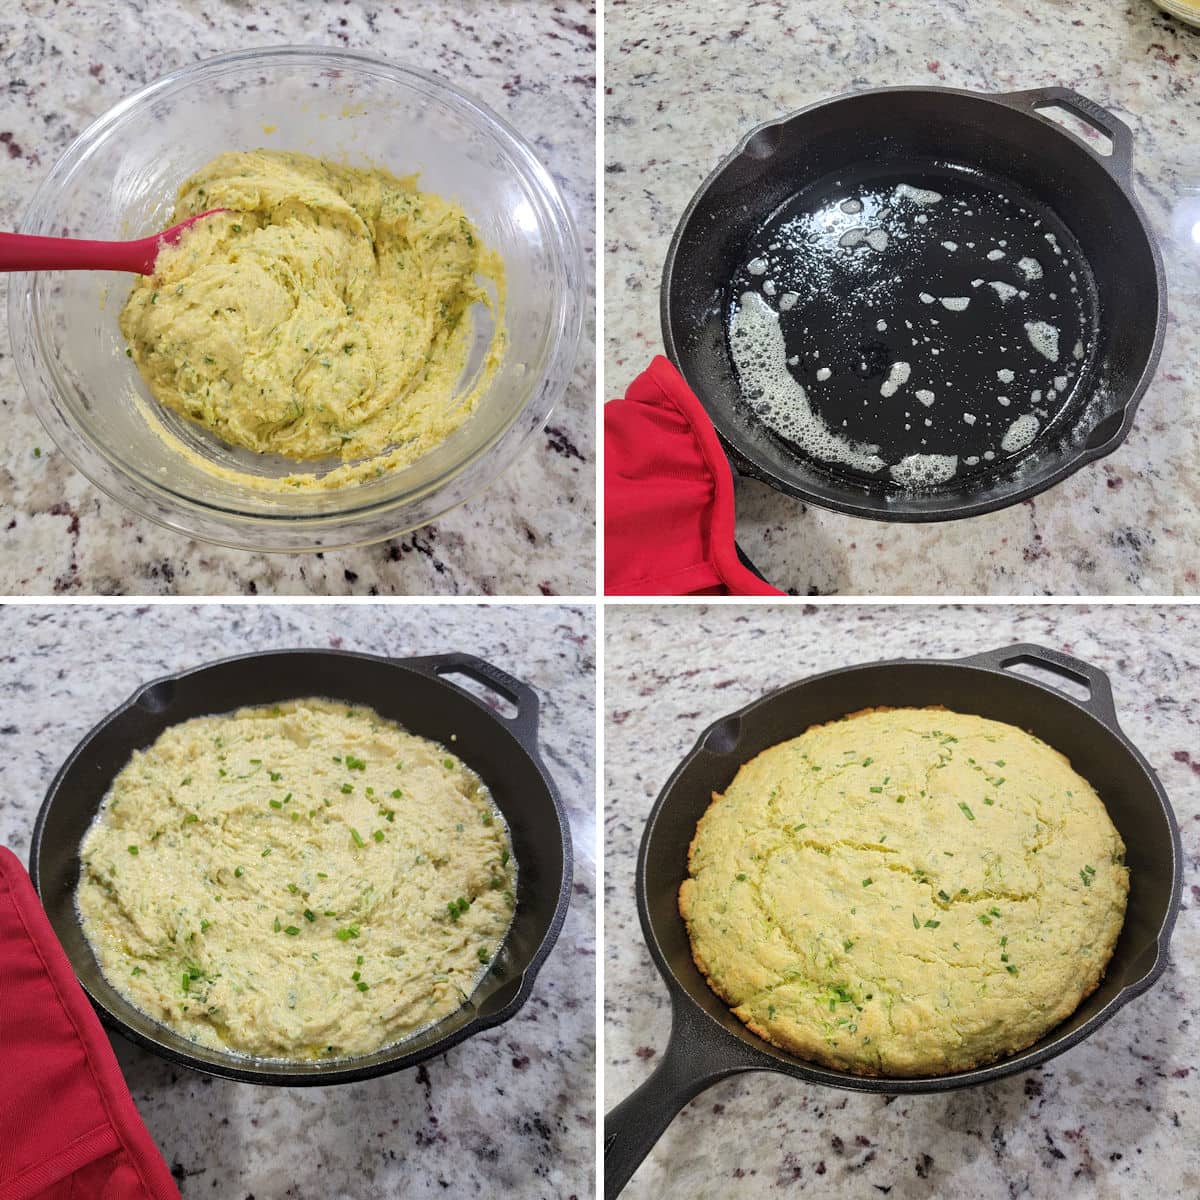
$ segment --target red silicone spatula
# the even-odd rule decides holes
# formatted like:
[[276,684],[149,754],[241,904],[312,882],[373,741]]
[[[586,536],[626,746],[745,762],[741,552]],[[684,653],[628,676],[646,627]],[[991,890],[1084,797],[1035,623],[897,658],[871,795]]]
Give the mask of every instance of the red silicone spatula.
[[119,271],[149,275],[153,274],[155,262],[162,246],[175,244],[185,230],[198,221],[228,209],[216,208],[196,215],[164,231],[141,239],[129,241],[102,241],[34,236],[0,232],[0,271],[97,270]]

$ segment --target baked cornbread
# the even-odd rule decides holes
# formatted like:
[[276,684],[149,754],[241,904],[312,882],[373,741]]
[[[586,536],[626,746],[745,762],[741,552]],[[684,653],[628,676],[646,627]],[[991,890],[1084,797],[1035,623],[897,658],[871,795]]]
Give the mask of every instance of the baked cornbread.
[[724,794],[717,794],[698,824],[679,898],[697,964],[716,993],[761,1037],[799,1056],[861,1075],[909,1076],[963,1071],[1025,1048],[1072,1013],[1103,976],[1123,922],[1129,883],[1123,843],[1094,788],[1053,748],[1012,725],[938,709],[876,709],[850,715],[767,749],[742,767]]

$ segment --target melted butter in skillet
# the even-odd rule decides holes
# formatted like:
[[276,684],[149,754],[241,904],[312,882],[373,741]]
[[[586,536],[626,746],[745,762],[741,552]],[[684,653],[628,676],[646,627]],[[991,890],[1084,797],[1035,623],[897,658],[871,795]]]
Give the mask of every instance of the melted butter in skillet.
[[820,181],[780,207],[747,246],[726,309],[729,346],[743,396],[763,423],[806,455],[870,485],[919,491],[1001,467],[1067,423],[1074,413],[1078,382],[1089,364],[1097,316],[1094,287],[1086,262],[1057,218],[1031,201],[1015,198],[977,175],[942,167],[903,178],[878,176],[853,186],[842,180]]

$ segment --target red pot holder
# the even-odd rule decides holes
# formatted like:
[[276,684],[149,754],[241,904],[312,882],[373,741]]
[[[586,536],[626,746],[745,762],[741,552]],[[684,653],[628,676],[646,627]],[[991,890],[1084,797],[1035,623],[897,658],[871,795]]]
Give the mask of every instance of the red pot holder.
[[665,357],[659,356],[633,381],[624,398],[605,405],[605,595],[785,595],[765,582],[740,562],[734,540],[733,476],[708,415],[677,370]]
[[12,852],[0,846],[0,1200],[181,1200],[173,1178],[138,1114],[105,1033],[52,930],[24,869]]

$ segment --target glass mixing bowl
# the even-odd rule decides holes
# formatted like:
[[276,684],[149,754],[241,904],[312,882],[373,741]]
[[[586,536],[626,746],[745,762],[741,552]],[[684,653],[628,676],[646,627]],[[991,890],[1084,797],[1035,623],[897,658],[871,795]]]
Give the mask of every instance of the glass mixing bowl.
[[[496,114],[437,77],[369,55],[338,50],[287,47],[231,53],[176,71],[115,106],[78,137],[39,187],[21,226],[22,233],[118,239],[144,236],[169,225],[176,191],[190,174],[225,150],[292,149],[360,166],[381,165],[398,175],[420,172],[420,185],[458,203],[505,262],[508,292],[505,358],[469,418],[427,456],[378,478],[335,489],[273,492],[209,470],[207,464],[259,478],[326,470],[334,463],[302,464],[232,448],[156,403],[126,353],[117,320],[134,280],[126,274],[82,271],[14,274],[10,281],[9,307],[14,357],[24,385],[53,441],[94,484],[138,513],[186,535],[235,547],[262,550],[325,549],[380,540],[428,522],[485,487],[505,469],[544,422],[569,381],[579,343],[585,286],[578,238],[562,196],[526,141]],[[492,318],[482,304],[473,309],[475,346],[457,394],[468,392],[492,333]]]

